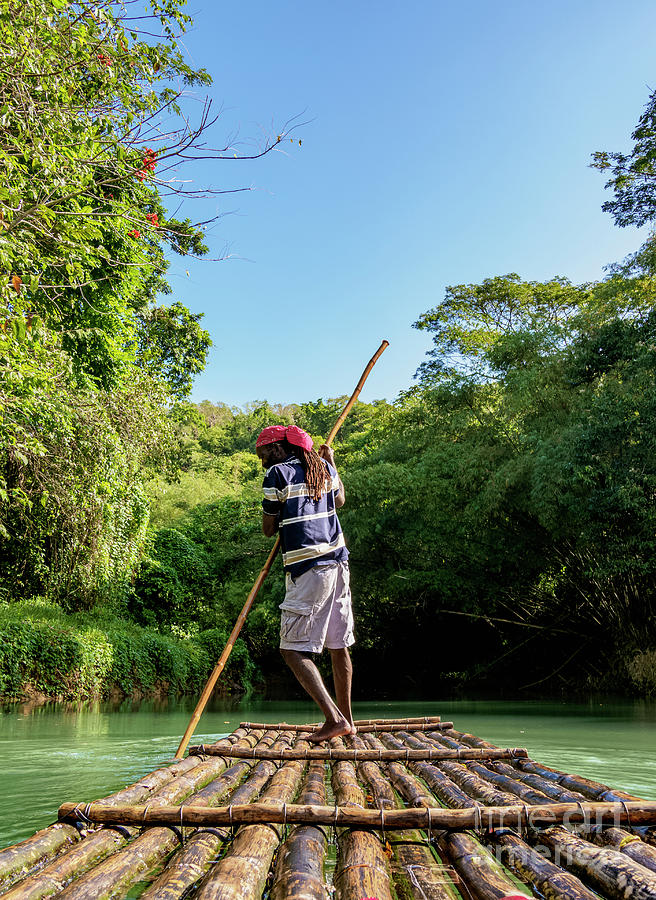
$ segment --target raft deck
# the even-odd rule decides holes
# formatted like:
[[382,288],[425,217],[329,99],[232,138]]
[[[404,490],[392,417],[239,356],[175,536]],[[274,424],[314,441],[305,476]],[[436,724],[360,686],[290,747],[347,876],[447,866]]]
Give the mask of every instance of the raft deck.
[[656,804],[580,776],[560,772],[534,761],[525,748],[499,748],[431,715],[417,719],[360,721],[357,735],[338,738],[318,747],[307,740],[314,726],[244,722],[229,736],[213,744],[196,746],[185,759],[146,775],[140,781],[98,802],[73,797],[61,805],[59,821],[19,844],[0,852],[0,897],[7,898],[184,898],[334,900],[497,900],[520,897],[577,900],[656,900]]

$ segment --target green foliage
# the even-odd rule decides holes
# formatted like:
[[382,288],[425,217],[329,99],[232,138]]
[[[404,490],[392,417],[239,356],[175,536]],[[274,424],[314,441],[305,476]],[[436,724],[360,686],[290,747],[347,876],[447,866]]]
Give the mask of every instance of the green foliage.
[[150,552],[143,562],[131,596],[129,611],[135,620],[141,624],[169,628],[174,624],[187,629],[191,627],[197,630],[205,619],[215,617],[213,606],[202,602],[202,596],[213,597],[209,557],[201,548],[176,529],[159,529],[151,542]]
[[0,562],[3,590],[9,598],[44,593],[63,600],[69,607],[90,605],[98,596],[118,600],[140,554],[149,513],[142,485],[144,477],[153,466],[165,467],[172,437],[164,411],[166,393],[160,385],[135,368],[111,393],[77,381],[72,371],[68,356],[49,330],[33,324],[22,340],[0,334],[0,394],[3,443],[0,449],[0,507],[4,548]]
[[[250,690],[257,673],[257,669],[250,656],[245,643],[239,637],[236,641],[224,670],[224,678],[235,683],[241,689]],[[217,662],[228,640],[229,631],[217,628],[212,628],[199,633],[195,643],[204,650],[210,660]]]
[[[209,83],[206,72],[189,69],[178,47],[177,38],[189,21],[177,0],[150,3],[137,24],[122,5],[102,0],[48,3],[32,0],[27,3],[6,2],[0,5],[0,42],[4,73],[0,88],[0,157],[5,175],[0,190],[0,525],[2,592],[11,599],[44,593],[71,608],[87,607],[102,600],[120,608],[143,548],[149,513],[143,485],[155,470],[166,473],[175,467],[172,421],[166,416],[171,398],[187,395],[193,375],[202,369],[210,341],[199,320],[180,304],[153,306],[157,294],[170,292],[165,276],[169,249],[182,254],[205,252],[200,228],[166,215],[158,172],[194,145],[188,116],[181,116],[180,86]],[[149,33],[149,20],[164,37],[158,42]],[[167,129],[157,129],[166,116]]]
[[[183,86],[208,83],[208,75],[186,66],[177,41],[189,21],[177,0],[151,0],[147,10],[162,40],[129,26],[125,7],[100,0],[0,3],[0,39],[5,77],[0,87],[0,155],[7,174],[0,189],[0,553],[0,634],[0,694],[17,694],[28,684],[49,695],[93,696],[118,685],[125,693],[195,689],[210,671],[271,545],[260,530],[261,466],[253,450],[258,430],[273,423],[301,425],[320,443],[341,411],[345,397],[284,406],[258,401],[241,410],[218,403],[186,403],[193,375],[202,369],[211,342],[199,319],[181,304],[155,305],[158,294],[167,294],[168,253],[203,254],[202,229],[167,215],[159,176],[199,139],[184,110]],[[601,684],[605,673],[652,691],[656,573],[656,240],[653,236],[598,283],[574,285],[564,276],[537,283],[512,274],[454,286],[415,324],[434,338],[415,385],[392,403],[356,403],[334,446],[348,501],[340,514],[351,555],[358,634],[356,662],[363,687],[435,685],[436,644],[443,681],[498,678],[517,688],[556,683]],[[655,92],[635,132],[632,154],[596,154],[594,166],[611,170],[614,199],[604,206],[621,226],[654,219]],[[247,689],[257,673],[278,667],[277,630],[284,585],[279,565],[268,578],[231,657],[226,677]],[[180,126],[156,130],[162,116],[179,116]],[[37,593],[49,598],[45,604],[15,602]],[[531,672],[518,686],[515,672]]]
[[[386,674],[402,672],[417,687],[434,671],[435,637],[440,641],[440,669],[449,685],[452,672],[463,672],[463,641],[472,661],[462,677],[514,681],[514,672],[529,669],[522,681],[553,684],[552,675],[567,679],[576,670],[578,683],[601,684],[604,670],[613,672],[617,684],[639,683],[621,660],[654,643],[652,598],[656,588],[654,495],[656,488],[656,390],[656,317],[650,256],[643,253],[599,283],[575,287],[560,277],[542,285],[513,276],[450,289],[445,302],[420,320],[435,336],[434,360],[421,370],[421,382],[393,404],[360,404],[336,444],[337,463],[346,486],[347,503],[340,514],[350,552],[357,623],[356,664],[363,690],[389,686]],[[189,450],[189,469],[172,494],[216,477],[222,494],[207,497],[176,518],[176,527],[208,559],[212,596],[217,599],[216,614],[227,629],[236,617],[270,546],[260,533],[260,467],[245,445],[267,421],[294,421],[320,438],[337,416],[341,401],[321,401],[280,409],[262,403],[241,411],[206,403],[188,413],[179,435]],[[274,568],[242,632],[251,657],[265,672],[277,668],[278,607],[285,593],[279,567]]]
[[649,696],[656,695],[656,649],[649,649],[651,650],[640,651],[628,662],[627,667],[629,674],[635,685],[644,693]]
[[[4,68],[0,98],[3,120],[0,154],[6,174],[0,192],[0,271],[5,273],[0,293],[5,315],[13,318],[38,316],[59,335],[77,373],[90,374],[101,387],[112,387],[134,360],[143,327],[157,338],[161,332],[148,327],[152,316],[143,314],[158,291],[169,291],[163,276],[167,268],[166,247],[182,253],[204,253],[200,229],[167,216],[159,194],[157,167],[169,166],[190,141],[187,123],[157,131],[159,121],[180,111],[180,93],[172,89],[173,83],[207,84],[207,73],[190,69],[179,50],[174,32],[189,23],[177,0],[152,5],[137,27],[122,5],[101,0],[52,3],[34,0],[27,3],[5,2],[0,10],[0,43]],[[165,23],[166,38],[158,43],[148,36],[148,17],[156,28]]]
[[[16,603],[0,608],[0,696],[9,697],[35,692],[63,699],[82,699],[105,696],[117,689],[129,696],[142,696],[154,691],[165,692],[198,691],[205,682],[218,656],[215,649],[223,636],[215,631],[202,633],[195,641],[179,639],[108,617],[100,618],[84,615],[66,616],[53,604],[33,601],[29,603]],[[250,687],[255,671],[243,645],[237,642],[229,672],[229,684],[242,690]]]
[[168,306],[156,306],[140,316],[140,322],[138,359],[140,364],[163,379],[169,387],[172,396],[179,400],[187,396],[190,392],[194,375],[203,370],[207,353],[211,344],[208,332],[201,328],[199,323],[203,314],[193,314],[178,301]]
[[656,194],[654,190],[654,178],[656,174],[656,91],[653,91],[632,135],[634,144],[630,153],[598,151],[593,154],[592,166],[603,172],[608,172],[612,175],[605,187],[612,190],[614,197],[603,204],[602,208],[613,216],[615,223],[621,227],[632,225],[639,227],[654,220],[656,216]]

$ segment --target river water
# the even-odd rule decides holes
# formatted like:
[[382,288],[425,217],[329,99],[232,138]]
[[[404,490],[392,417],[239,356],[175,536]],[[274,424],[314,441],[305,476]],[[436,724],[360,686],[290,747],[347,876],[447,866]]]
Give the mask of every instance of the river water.
[[[0,709],[1,766],[0,771],[0,848],[20,840],[55,820],[58,806],[65,801],[89,801],[114,792],[171,759],[195,705],[194,697],[161,702],[125,703],[118,707],[105,704],[49,705],[38,707],[11,705]],[[454,721],[455,728],[473,733],[503,747],[527,747],[532,758],[564,771],[581,774],[648,799],[656,799],[656,704],[595,698],[585,703],[488,701],[451,701],[359,702],[354,705],[355,718],[434,715]],[[203,717],[192,742],[208,742],[233,731],[241,720],[300,723],[317,719],[312,703],[250,700],[216,700]]]

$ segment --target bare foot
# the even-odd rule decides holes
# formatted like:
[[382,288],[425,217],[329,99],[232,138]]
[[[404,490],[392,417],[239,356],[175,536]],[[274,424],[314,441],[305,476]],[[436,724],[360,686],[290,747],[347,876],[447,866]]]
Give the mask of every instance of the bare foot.
[[351,725],[346,719],[342,719],[336,722],[327,722],[320,728],[309,735],[308,741],[312,743],[320,743],[329,740],[333,738],[351,734]]
[[357,729],[353,722],[351,722],[350,725],[350,735],[352,736],[356,736],[357,734]]

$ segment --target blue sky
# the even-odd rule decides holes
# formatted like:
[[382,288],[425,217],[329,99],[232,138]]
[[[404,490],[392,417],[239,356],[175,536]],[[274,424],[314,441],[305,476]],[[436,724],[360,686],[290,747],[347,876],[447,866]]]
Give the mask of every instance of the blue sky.
[[250,192],[211,198],[187,207],[187,214],[201,218],[224,215],[207,233],[212,257],[228,250],[233,258],[220,262],[173,259],[170,276],[175,298],[201,313],[215,343],[205,372],[196,379],[193,397],[241,405],[249,401],[296,402],[348,393],[383,336],[390,341],[361,398],[392,398],[409,385],[430,341],[411,324],[442,298],[445,286],[512,272],[536,281],[560,273],[579,283],[603,277],[603,266],[636,248],[642,236],[632,229],[617,229],[602,211],[604,176],[588,167],[592,151],[624,149],[655,79],[656,7],[652,2],[573,2],[531,3],[360,2],[323,4],[255,1],[248,4],[190,3],[194,24],[183,40],[192,65],[206,67],[215,82],[208,92],[221,115],[207,142],[218,146],[238,130],[241,150],[248,150],[297,114],[308,123],[295,134],[303,141],[258,161],[195,162],[184,171],[195,187],[254,188]]

